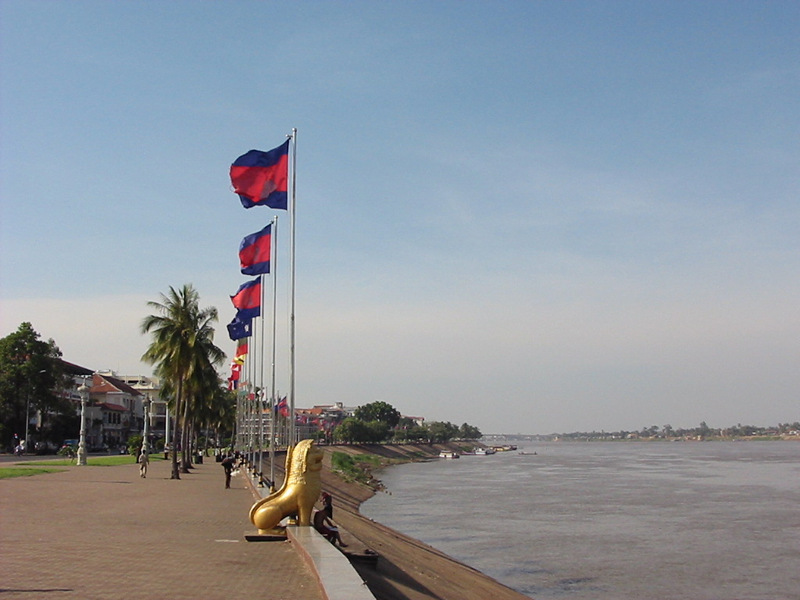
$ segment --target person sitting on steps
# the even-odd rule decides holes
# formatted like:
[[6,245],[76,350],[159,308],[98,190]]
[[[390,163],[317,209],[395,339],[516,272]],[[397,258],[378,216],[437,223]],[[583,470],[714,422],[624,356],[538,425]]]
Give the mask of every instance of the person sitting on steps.
[[313,524],[316,530],[333,544],[339,543],[340,547],[347,547],[347,544],[343,543],[337,526],[332,522],[328,508],[324,508],[316,512],[313,519]]

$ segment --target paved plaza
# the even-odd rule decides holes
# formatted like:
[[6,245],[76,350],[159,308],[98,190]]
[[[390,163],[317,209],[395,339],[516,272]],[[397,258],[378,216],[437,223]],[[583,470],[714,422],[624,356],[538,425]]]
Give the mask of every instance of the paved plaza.
[[70,467],[61,472],[0,480],[0,599],[51,600],[224,599],[321,600],[314,576],[289,542],[247,543],[243,534],[255,531],[247,515],[255,497],[243,477],[234,476],[231,489],[224,489],[224,470],[211,458],[177,480],[170,480],[170,464],[166,461],[152,461],[146,479],[141,478],[136,464],[108,467],[90,466]]

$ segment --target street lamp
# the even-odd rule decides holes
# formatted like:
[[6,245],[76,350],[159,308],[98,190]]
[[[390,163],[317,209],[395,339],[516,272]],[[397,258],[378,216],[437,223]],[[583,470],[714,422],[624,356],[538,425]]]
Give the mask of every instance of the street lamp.
[[77,454],[77,466],[87,466],[86,449],[86,407],[89,397],[90,388],[84,382],[77,390],[80,396],[81,404],[81,420],[79,444]]
[[144,425],[143,434],[142,453],[149,456],[149,436],[150,414],[150,410],[151,398],[146,394],[143,400],[144,412]]
[[28,448],[29,425],[30,421],[29,408],[31,392],[30,387],[28,390],[26,402],[25,420],[25,424],[24,445],[26,452]]

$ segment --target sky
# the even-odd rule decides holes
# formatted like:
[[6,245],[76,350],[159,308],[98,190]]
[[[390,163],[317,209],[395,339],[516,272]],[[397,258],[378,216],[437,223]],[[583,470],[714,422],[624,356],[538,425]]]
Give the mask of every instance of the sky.
[[253,148],[269,151],[296,128],[296,405],[390,403],[405,415],[475,425],[485,433],[540,433],[699,426],[771,425],[800,419],[800,4],[794,1],[338,2],[85,1],[0,0],[0,338],[28,320],[44,339],[54,339],[65,359],[91,369],[150,375],[153,368],[139,360],[150,342],[139,326],[161,294],[190,282],[220,317],[215,342],[230,356],[234,348],[224,327],[235,315],[229,298],[247,278],[239,273],[238,243],[278,214],[277,388],[288,389],[288,214],[262,207],[242,208],[227,175],[233,159]]

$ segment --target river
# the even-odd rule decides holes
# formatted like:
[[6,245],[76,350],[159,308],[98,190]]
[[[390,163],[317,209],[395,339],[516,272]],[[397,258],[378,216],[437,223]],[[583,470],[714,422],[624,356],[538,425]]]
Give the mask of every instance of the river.
[[800,600],[800,442],[612,442],[608,443],[534,443],[513,451],[389,467],[379,475],[388,489],[360,507],[364,515],[429,544],[474,567],[526,595],[539,600],[643,600]]

